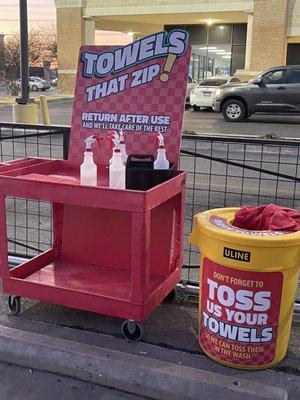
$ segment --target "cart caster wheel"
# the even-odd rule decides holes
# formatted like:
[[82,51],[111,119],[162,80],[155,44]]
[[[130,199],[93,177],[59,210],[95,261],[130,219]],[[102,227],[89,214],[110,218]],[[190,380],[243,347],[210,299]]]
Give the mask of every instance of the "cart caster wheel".
[[188,299],[188,297],[186,293],[186,285],[184,282],[181,286],[177,287],[176,286],[175,293],[175,298],[178,304],[179,303],[183,303],[187,301]]
[[9,308],[12,314],[14,315],[18,315],[21,309],[21,303],[20,296],[15,296],[9,295],[8,302]]
[[168,302],[174,300],[176,297],[176,293],[175,289],[172,289],[169,293],[164,299],[164,302]]
[[142,338],[143,332],[143,330],[142,325],[137,322],[133,320],[126,320],[122,325],[121,330],[124,337],[130,340],[137,341],[138,341]]

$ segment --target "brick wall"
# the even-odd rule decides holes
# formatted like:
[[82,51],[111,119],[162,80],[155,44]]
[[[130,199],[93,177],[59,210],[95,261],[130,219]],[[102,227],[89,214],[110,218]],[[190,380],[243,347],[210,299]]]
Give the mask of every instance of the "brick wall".
[[59,62],[58,69],[66,69],[68,70],[77,68],[77,63],[79,47],[83,42],[83,36],[84,34],[83,29],[82,8],[58,8],[57,11],[57,26],[58,58]]
[[287,22],[288,6],[288,0],[255,0],[254,4],[253,21],[253,29],[251,55],[250,70],[259,71],[274,66],[285,65],[286,61]]
[[[83,43],[84,31],[84,26],[82,16],[82,8],[57,8],[57,19],[58,65],[58,70],[76,70],[79,50],[80,45]],[[64,74],[59,74],[59,91],[62,93],[74,93],[75,74]]]

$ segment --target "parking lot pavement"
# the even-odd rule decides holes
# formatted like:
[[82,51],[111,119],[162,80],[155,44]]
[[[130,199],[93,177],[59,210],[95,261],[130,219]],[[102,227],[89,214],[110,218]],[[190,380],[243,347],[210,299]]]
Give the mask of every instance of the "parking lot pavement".
[[[55,86],[51,86],[50,88],[44,91],[39,90],[37,91],[30,91],[30,97],[31,99],[35,99],[35,101],[38,101],[40,95],[45,95],[47,99],[52,100],[52,99],[65,98],[69,98],[72,96],[68,95],[60,95],[58,92],[58,88]],[[5,87],[0,87],[0,105],[10,105],[15,103],[15,98],[19,96],[12,96],[8,95]]]
[[224,120],[222,114],[215,113],[211,110],[205,110],[196,112],[191,108],[187,108],[185,114],[184,129],[188,130],[192,130],[198,133],[220,134],[231,135],[248,135],[252,136],[270,134],[272,133],[284,137],[300,138],[300,115],[265,115],[259,114],[251,116],[250,118],[243,122],[237,122],[231,123]]
[[[183,130],[194,131],[198,133],[209,134],[242,135],[248,135],[252,136],[270,134],[272,133],[284,137],[300,138],[300,116],[290,115],[277,115],[273,116],[261,115],[257,115],[253,116],[244,122],[234,123],[225,122],[221,114],[217,114],[210,110],[196,112],[191,108],[187,107],[185,111]],[[51,125],[70,125],[71,121],[73,100],[60,100],[48,103]],[[0,121],[12,121],[12,110],[11,105],[0,105]]]

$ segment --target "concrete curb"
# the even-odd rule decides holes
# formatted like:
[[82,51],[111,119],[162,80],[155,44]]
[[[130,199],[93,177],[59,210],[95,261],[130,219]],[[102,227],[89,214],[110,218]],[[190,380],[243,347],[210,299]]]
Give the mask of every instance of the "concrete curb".
[[[53,97],[54,98],[49,98],[49,100],[46,96],[46,99],[48,103],[52,102],[63,101],[70,100],[74,100],[74,96],[73,96],[69,95],[71,96],[66,96],[57,98]],[[39,103],[39,99],[37,98],[35,99],[37,103]]]
[[[53,102],[61,101],[72,100],[74,99],[74,96],[70,95],[65,95],[67,96],[57,97],[47,97],[46,95],[46,99],[48,103]],[[0,106],[9,106],[15,104],[16,104],[15,98],[13,99],[1,99],[1,96],[0,99]],[[37,97],[31,98],[34,99],[35,103],[39,104],[39,98]]]
[[50,372],[61,374],[86,381],[158,400],[198,400],[205,399],[240,400],[261,399],[284,400],[288,399],[287,391],[283,388],[263,384],[256,381],[243,379],[236,379],[216,373],[178,365],[163,361],[156,360],[121,352],[47,336],[2,326],[0,330],[0,360],[14,364]]

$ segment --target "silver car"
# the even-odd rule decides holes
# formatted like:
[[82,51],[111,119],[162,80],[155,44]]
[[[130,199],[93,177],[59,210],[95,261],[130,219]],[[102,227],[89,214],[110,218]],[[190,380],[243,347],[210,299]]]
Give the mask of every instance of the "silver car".
[[[50,88],[50,83],[47,81],[39,77],[29,77],[29,90],[36,91],[40,90],[43,91],[44,91]],[[20,79],[17,81],[20,88],[21,85],[21,81]]]

